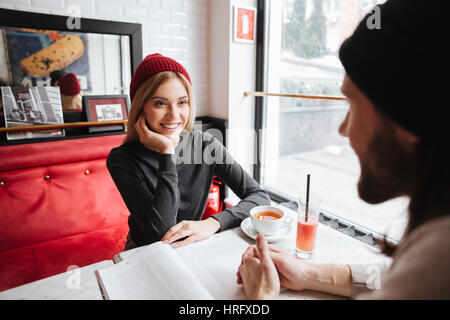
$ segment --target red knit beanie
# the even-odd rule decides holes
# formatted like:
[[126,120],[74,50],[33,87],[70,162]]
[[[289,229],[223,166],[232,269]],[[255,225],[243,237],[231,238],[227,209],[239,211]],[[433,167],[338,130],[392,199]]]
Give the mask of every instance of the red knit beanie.
[[74,73],[69,73],[65,74],[59,79],[58,84],[59,85],[61,94],[68,96],[72,96],[76,95],[81,92],[81,87],[79,82],[78,79]]
[[154,75],[161,72],[166,71],[173,71],[181,74],[185,76],[191,85],[191,80],[189,75],[186,70],[183,66],[173,59],[164,56],[158,53],[155,54],[151,54],[145,57],[145,59],[139,64],[134,73],[131,80],[130,87],[130,100],[132,101],[135,94],[141,84]]

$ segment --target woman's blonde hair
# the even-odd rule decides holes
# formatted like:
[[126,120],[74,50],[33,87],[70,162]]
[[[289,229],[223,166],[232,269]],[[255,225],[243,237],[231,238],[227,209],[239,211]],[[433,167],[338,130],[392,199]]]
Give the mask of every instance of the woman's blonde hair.
[[195,102],[191,86],[186,77],[179,73],[171,71],[165,71],[158,73],[143,82],[136,92],[131,103],[130,112],[128,118],[127,131],[127,135],[123,143],[137,142],[139,141],[139,137],[135,128],[135,124],[139,118],[143,111],[143,108],[147,100],[152,97],[159,87],[168,80],[177,79],[181,81],[186,90],[188,95],[190,112],[188,121],[184,129],[186,131],[190,132],[193,130],[195,118]]

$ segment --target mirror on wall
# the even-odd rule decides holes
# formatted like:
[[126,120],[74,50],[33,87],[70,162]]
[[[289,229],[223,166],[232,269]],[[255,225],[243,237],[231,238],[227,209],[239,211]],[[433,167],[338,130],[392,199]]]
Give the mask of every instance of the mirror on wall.
[[0,84],[8,86],[52,86],[52,77],[58,76],[58,72],[63,73],[73,72],[78,78],[83,95],[128,94],[131,77],[132,73],[142,58],[142,47],[141,24],[78,18],[75,29],[68,21],[74,17],[69,17],[0,9]]
[[[130,78],[142,59],[142,28],[140,24],[105,20],[90,19],[71,16],[53,15],[5,9],[0,9],[0,84],[2,88],[0,96],[0,129],[8,129],[12,127],[45,124],[56,124],[88,121],[86,109],[82,104],[82,97],[121,97],[128,99]],[[0,145],[24,143],[30,138],[53,139],[51,133],[39,134],[24,132],[10,134],[3,130],[0,134]],[[69,127],[63,130],[62,138],[90,134],[87,127]],[[32,101],[36,92],[51,93],[51,99],[35,99],[38,103],[31,104],[15,103],[5,105],[3,100],[10,101],[14,95],[15,102]],[[52,122],[38,121],[32,115],[37,112],[60,115]],[[11,116],[16,113],[22,116],[18,119]],[[51,87],[59,87],[59,91],[53,92]],[[126,119],[125,115],[120,119]]]
[[52,80],[61,73],[73,72],[77,76],[83,95],[123,94],[127,94],[131,75],[130,47],[129,36],[108,34],[68,32],[23,28],[1,27],[0,32],[0,80],[4,85],[25,87],[36,86],[52,86]]

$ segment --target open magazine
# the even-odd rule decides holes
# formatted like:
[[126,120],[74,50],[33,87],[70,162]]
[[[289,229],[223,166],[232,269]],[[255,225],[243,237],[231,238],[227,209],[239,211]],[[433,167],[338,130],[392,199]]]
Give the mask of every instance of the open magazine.
[[96,271],[97,278],[103,295],[105,299],[136,300],[148,299],[159,300],[181,300],[185,299],[196,300],[221,299],[225,300],[236,299],[246,299],[243,287],[236,283],[236,273],[241,262],[242,255],[250,244],[236,234],[237,230],[229,230],[217,234],[205,240],[197,242],[175,249],[169,245],[159,242],[140,248],[134,249],[135,253],[116,264]]
[[[42,124],[60,124],[64,123],[62,107],[59,87],[11,87],[3,86],[1,89],[1,95],[3,103],[5,127],[28,126]],[[64,130],[50,130],[48,131],[40,131],[17,133],[7,133],[7,139],[10,140],[32,138],[50,137],[57,136],[64,136]]]

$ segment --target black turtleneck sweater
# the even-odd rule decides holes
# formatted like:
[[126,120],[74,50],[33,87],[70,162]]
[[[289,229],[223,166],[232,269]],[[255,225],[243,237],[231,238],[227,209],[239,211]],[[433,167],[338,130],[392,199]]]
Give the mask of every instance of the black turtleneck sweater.
[[222,144],[210,134],[199,131],[194,131],[187,134],[182,135],[174,155],[161,154],[153,151],[138,142],[124,144],[112,150],[107,159],[107,167],[130,212],[128,222],[130,230],[130,236],[137,246],[149,244],[160,240],[170,227],[183,220],[200,220],[204,212],[213,176],[218,176],[241,200],[237,205],[212,216],[219,221],[222,230],[238,226],[243,219],[247,217],[251,208],[261,205],[270,205],[270,199],[267,193],[262,188],[230,155]]

